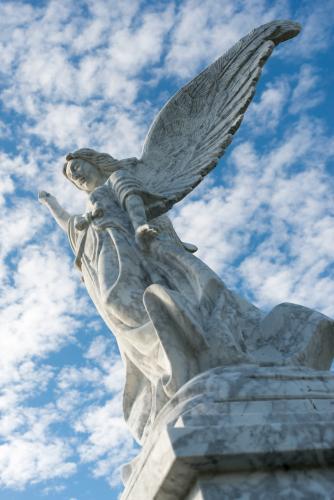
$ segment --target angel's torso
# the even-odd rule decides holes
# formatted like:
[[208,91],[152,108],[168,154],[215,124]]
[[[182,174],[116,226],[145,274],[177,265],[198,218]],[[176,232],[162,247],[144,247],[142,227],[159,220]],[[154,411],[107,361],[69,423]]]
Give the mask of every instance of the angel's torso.
[[98,211],[102,214],[95,218],[92,222],[93,227],[98,230],[108,227],[116,227],[121,228],[129,233],[133,233],[133,229],[129,217],[127,213],[120,205],[111,186],[109,180],[107,182],[93,191],[88,197],[87,210],[92,213]]

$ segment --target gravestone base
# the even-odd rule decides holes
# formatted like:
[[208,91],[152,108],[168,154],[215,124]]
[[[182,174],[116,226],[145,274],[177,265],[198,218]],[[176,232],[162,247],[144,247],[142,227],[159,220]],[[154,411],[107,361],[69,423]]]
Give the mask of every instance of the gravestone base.
[[249,499],[253,498],[266,500],[271,499],[284,499],[288,500],[301,499],[319,500],[322,499],[333,499],[334,485],[334,468],[322,469],[317,468],[305,469],[307,470],[295,469],[286,470],[278,469],[273,471],[253,472],[243,472],[220,475],[211,475],[199,477],[191,491],[186,497],[187,500],[216,500],[229,499],[233,500],[240,499]]
[[334,498],[334,378],[332,373],[299,367],[262,367],[249,365],[226,368],[216,368],[200,375],[186,384],[164,408],[155,428],[136,461],[122,496],[123,500],[172,500],[185,499],[190,500],[251,499],[330,499]]

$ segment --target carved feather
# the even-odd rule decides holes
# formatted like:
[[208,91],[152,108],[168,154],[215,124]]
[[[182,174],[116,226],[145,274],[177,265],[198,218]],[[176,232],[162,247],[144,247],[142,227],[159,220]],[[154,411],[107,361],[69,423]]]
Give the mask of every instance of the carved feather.
[[167,199],[158,210],[162,213],[185,196],[213,169],[231,141],[242,121],[245,112],[254,96],[255,88],[263,66],[277,44],[297,35],[300,30],[299,24],[289,21],[273,21],[254,30],[238,42],[222,56],[176,93],[161,110],[155,119],[146,137],[140,162],[137,167],[136,175],[144,181],[147,189],[160,195]]

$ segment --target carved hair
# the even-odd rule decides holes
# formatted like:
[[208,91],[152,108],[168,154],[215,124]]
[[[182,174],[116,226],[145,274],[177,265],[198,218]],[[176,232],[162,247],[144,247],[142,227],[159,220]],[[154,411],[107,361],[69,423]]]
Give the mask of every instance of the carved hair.
[[63,167],[63,174],[68,178],[66,171],[67,165],[70,160],[77,159],[81,159],[86,161],[92,164],[103,174],[107,176],[111,176],[111,173],[121,168],[121,161],[117,160],[110,155],[106,153],[100,153],[92,149],[88,148],[83,148],[71,153],[66,156],[66,161]]

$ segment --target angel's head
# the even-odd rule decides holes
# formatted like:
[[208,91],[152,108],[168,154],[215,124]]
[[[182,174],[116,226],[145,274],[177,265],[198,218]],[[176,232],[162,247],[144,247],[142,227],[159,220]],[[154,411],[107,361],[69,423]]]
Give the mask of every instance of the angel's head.
[[108,154],[106,153],[100,153],[92,149],[87,148],[83,148],[67,155],[63,168],[63,174],[78,188],[86,192],[91,192],[96,188],[104,183],[112,173],[120,168],[120,162]]

